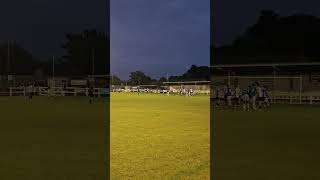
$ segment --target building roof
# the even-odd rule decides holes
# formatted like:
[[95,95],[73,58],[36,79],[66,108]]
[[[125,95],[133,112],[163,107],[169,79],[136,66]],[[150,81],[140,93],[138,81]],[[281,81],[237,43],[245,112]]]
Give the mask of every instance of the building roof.
[[320,69],[320,63],[318,62],[303,62],[301,63],[266,63],[244,64],[216,64],[211,66],[212,72],[212,74],[237,75],[271,75],[274,73],[285,75],[292,75],[304,73],[318,73]]

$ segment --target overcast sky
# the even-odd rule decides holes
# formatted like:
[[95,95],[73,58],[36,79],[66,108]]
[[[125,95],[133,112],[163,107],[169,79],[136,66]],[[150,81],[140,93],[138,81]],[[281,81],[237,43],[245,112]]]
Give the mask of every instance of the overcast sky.
[[179,75],[186,71],[192,64],[201,65],[208,65],[210,56],[209,52],[210,38],[210,0],[111,0],[111,72],[119,76],[124,79],[127,79],[130,72],[140,70],[153,77],[158,78],[168,73],[170,75]]
[[249,26],[256,22],[261,10],[265,9],[269,9],[274,10],[281,15],[291,15],[295,13],[302,13],[320,16],[320,0],[213,0],[213,8],[212,12],[214,16],[213,21],[213,27],[214,33],[212,37],[215,45],[219,45],[230,44],[234,40],[236,36],[243,32]]
[[29,0],[25,1],[19,0],[2,0],[0,7],[0,20],[1,24],[0,33],[0,43],[6,42],[8,40],[14,40],[38,57],[50,57],[52,53],[58,54],[59,55],[63,53],[61,46],[65,39],[65,34],[69,32],[80,32],[87,28],[97,28],[98,30],[107,32],[109,24],[108,0]]

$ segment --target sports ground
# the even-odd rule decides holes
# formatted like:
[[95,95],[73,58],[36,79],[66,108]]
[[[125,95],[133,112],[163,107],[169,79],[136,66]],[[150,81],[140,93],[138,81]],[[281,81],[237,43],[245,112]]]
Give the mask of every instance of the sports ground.
[[[0,97],[1,124],[0,129],[1,151],[0,160],[0,172],[2,179],[46,179],[52,180],[61,179],[99,179],[107,174],[104,168],[106,161],[106,134],[107,102],[101,100],[89,105],[87,97],[57,97],[53,99],[46,97],[36,97],[30,101],[23,97]],[[114,93],[111,97],[111,174],[112,179],[155,179],[209,179],[210,158],[209,115],[209,98],[205,96],[188,97],[144,94]],[[320,179],[317,166],[320,162],[320,130],[320,106],[300,105],[272,105],[270,110],[265,112],[219,111],[212,109],[213,130],[213,178],[225,180],[234,179],[255,180],[279,179],[283,180]]]
[[209,96],[197,96],[193,97],[175,96],[169,96],[161,94],[143,94],[121,93],[113,93],[111,97],[111,175],[112,179],[138,179],[136,180],[146,179],[209,179],[210,175],[210,100]]
[[[107,101],[97,100],[90,105],[87,97],[57,97],[53,98],[43,97],[35,97],[31,101],[24,97],[0,97],[0,109],[1,115],[0,138],[1,142],[0,155],[0,170],[1,178],[13,180],[18,179],[32,180],[43,179],[53,180],[62,179],[92,180],[99,179],[106,179],[107,148],[106,144],[107,140],[106,125],[108,114],[108,108]],[[209,126],[210,104],[208,96],[187,97],[146,94],[118,93],[111,96],[111,179],[209,179],[210,159],[210,130]]]
[[91,180],[106,179],[106,146],[106,131],[107,105],[106,101],[100,101],[90,105],[87,97],[56,97],[54,100],[47,97],[35,97],[30,101],[24,97],[0,97],[0,116],[1,120],[0,131],[0,175],[1,179],[16,180],[44,180],[71,179],[84,180],[93,179]]
[[319,167],[320,159],[320,145],[319,141],[320,137],[320,106],[300,105],[272,105],[270,111],[262,112],[222,111],[212,110],[213,124],[213,162],[213,168],[214,172],[212,176],[214,179],[225,180],[237,179],[238,180],[271,180],[275,179],[284,180],[320,179]]

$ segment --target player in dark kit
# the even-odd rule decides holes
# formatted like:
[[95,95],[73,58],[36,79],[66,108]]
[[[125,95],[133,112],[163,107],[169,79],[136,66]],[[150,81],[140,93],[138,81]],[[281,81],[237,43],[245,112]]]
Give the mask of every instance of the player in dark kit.
[[90,87],[88,92],[89,94],[89,103],[92,104],[93,99],[94,95],[93,91],[94,91],[92,87]]
[[264,99],[263,97],[264,103],[266,108],[269,108],[270,106],[268,101],[269,97],[269,93],[267,89],[266,90],[265,86],[262,86],[263,95]]
[[228,98],[230,91],[229,93],[230,90],[228,85],[225,85],[224,90],[224,95],[225,107],[228,107]]
[[244,89],[242,93],[243,108],[243,111],[247,111],[245,110],[249,111],[250,109],[249,101],[250,101],[249,93],[249,89]]
[[217,86],[215,93],[216,107],[219,108],[220,106],[220,99],[219,92],[220,94],[219,89]]

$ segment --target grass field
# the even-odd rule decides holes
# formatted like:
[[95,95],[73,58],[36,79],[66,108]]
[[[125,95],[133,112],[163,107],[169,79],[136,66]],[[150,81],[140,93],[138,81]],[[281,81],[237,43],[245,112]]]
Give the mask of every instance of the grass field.
[[6,180],[45,180],[95,180],[106,179],[106,144],[106,129],[107,107],[106,102],[98,102],[89,106],[87,97],[68,97],[52,99],[45,97],[35,97],[31,102],[23,97],[0,97],[0,117],[1,121],[0,130],[0,178]]
[[[108,116],[107,103],[100,101],[90,105],[86,97],[59,97],[52,99],[45,97],[36,97],[30,101],[23,97],[0,97],[0,115],[1,119],[0,134],[0,179],[49,180],[67,180],[71,179],[84,180],[106,179],[106,143],[107,139],[106,132],[106,120]],[[210,156],[209,117],[209,100],[208,96],[190,97],[169,97],[162,95],[111,94],[111,179],[209,179]]]
[[213,137],[214,145],[213,158],[214,162],[213,167],[214,172],[212,176],[214,179],[227,180],[305,180],[320,179],[319,167],[320,161],[320,141],[320,106],[275,105],[273,105],[270,112],[240,112],[212,111],[213,123]]
[[117,94],[111,94],[111,176],[113,180],[124,179],[132,179],[136,180],[153,179],[159,179],[163,180],[170,179],[174,180],[179,179],[209,179],[210,175],[210,101],[208,96],[188,97],[159,95],[137,94]]

